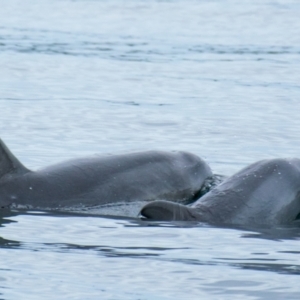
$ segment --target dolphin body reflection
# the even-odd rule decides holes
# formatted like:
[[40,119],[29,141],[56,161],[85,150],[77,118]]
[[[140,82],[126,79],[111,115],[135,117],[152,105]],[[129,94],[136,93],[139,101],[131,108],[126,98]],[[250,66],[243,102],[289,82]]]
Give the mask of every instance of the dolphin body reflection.
[[173,152],[151,151],[119,155],[95,156],[71,160],[36,171],[31,171],[22,165],[0,139],[0,207],[19,207],[43,209],[60,209],[82,207],[91,207],[108,204],[122,202],[147,201],[158,199],[162,199],[184,203],[192,201],[196,198],[198,193],[206,178],[212,176],[211,168],[202,160],[193,154],[185,152]]
[[150,220],[169,221],[196,221],[219,225],[232,225],[230,224],[257,226],[263,225],[272,226],[288,224],[292,222],[299,217],[300,207],[300,160],[295,158],[293,159],[277,159],[263,160],[250,165],[224,181],[195,202],[189,206],[182,205],[165,201],[155,201],[144,206],[139,214],[144,218]]

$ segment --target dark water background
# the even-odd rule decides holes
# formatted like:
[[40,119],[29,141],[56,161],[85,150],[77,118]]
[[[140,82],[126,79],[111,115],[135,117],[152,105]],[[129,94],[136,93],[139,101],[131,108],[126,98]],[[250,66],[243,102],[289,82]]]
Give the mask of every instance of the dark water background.
[[[121,153],[126,151],[156,149],[190,151],[206,159],[216,173],[231,174],[250,163],[264,158],[279,157],[300,157],[300,84],[300,1],[251,1],[217,0],[213,1],[103,0],[86,1],[54,0],[2,0],[0,4],[0,136],[27,167],[35,169],[70,158],[98,153]],[[1,217],[0,239],[0,299],[230,299],[299,299],[300,249],[299,228],[295,227],[259,231],[242,229],[218,228],[201,225],[146,224],[132,219],[85,216],[68,216],[57,214],[31,212]]]

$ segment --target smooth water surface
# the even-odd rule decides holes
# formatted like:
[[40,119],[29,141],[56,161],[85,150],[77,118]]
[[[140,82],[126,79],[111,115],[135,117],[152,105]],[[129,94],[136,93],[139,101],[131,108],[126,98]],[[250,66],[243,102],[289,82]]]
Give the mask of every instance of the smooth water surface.
[[[300,157],[299,127],[300,93],[300,3],[296,1],[251,1],[217,0],[209,1],[177,0],[171,1],[145,0],[75,0],[1,1],[0,20],[0,137],[27,167],[35,169],[70,158],[98,153],[121,153],[130,151],[154,149],[190,151],[204,158],[216,173],[231,175],[250,162],[272,157]],[[29,212],[1,217],[0,239],[0,299],[240,299],[299,299],[300,245],[298,227],[258,230],[215,228],[201,224],[149,224],[133,219]]]

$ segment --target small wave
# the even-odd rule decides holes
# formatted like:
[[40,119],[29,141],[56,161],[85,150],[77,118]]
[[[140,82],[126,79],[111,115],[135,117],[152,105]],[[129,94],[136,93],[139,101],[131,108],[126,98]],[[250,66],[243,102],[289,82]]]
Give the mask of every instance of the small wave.
[[[23,53],[30,53],[34,54],[38,53],[52,55],[60,55],[104,58],[129,61],[142,61],[147,62],[151,61],[182,60],[192,60],[196,58],[191,56],[191,52],[198,55],[205,54],[217,55],[229,59],[227,55],[244,56],[253,56],[257,59],[263,59],[266,57],[291,54],[300,54],[300,48],[293,46],[236,45],[214,45],[206,44],[194,45],[190,43],[184,44],[171,45],[168,41],[163,41],[158,39],[146,40],[131,36],[114,36],[114,37],[102,35],[52,31],[40,30],[22,30],[18,28],[1,28],[0,29],[0,51],[11,51]],[[216,59],[216,57],[211,57],[211,59]],[[218,59],[224,59],[219,57]]]

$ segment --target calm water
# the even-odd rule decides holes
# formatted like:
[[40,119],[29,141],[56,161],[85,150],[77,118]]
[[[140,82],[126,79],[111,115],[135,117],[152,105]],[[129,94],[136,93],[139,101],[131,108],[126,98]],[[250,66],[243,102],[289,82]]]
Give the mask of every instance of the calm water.
[[[216,173],[231,174],[250,163],[260,159],[274,157],[300,157],[299,119],[300,103],[300,5],[299,1],[222,1],[96,0],[92,1],[75,0],[11,0],[0,2],[0,136],[26,166],[35,169],[70,158],[98,153],[119,153],[135,150],[157,149],[190,151],[206,159]],[[200,224],[148,224],[132,219],[28,212],[2,216],[0,232],[0,299],[187,299],[299,299],[300,249],[300,226],[262,230],[214,228]]]

